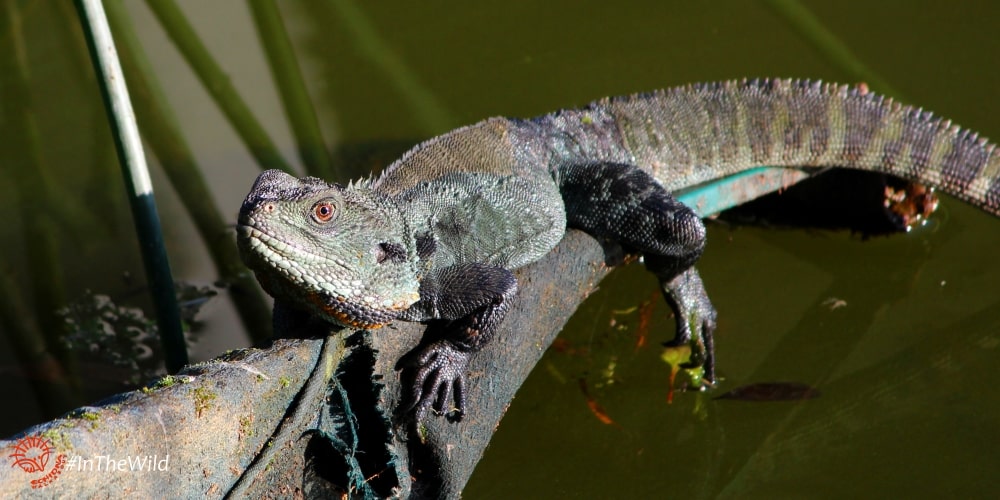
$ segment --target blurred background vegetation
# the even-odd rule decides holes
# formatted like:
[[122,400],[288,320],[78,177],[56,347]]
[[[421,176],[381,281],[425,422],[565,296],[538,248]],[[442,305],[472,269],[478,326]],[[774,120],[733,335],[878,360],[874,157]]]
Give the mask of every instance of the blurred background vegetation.
[[[418,141],[492,115],[527,116],[584,104],[595,98],[693,82],[756,76],[788,76],[870,84],[994,138],[1000,137],[998,4],[987,1],[737,1],[423,3],[332,0],[285,1],[108,0],[106,4],[147,149],[175,278],[186,286],[182,300],[193,332],[192,357],[198,361],[267,338],[269,303],[236,259],[232,227],[241,200],[259,170],[270,167],[342,181],[376,171]],[[993,492],[1000,455],[990,444],[1000,437],[997,350],[1000,223],[948,198],[937,218],[911,235],[863,241],[847,234],[713,226],[701,272],[721,314],[718,347],[724,389],[751,382],[794,381],[817,387],[821,397],[807,401],[762,403],[712,400],[710,394],[680,394],[665,404],[668,370],[654,345],[672,335],[665,306],[641,307],[655,287],[636,265],[616,273],[589,299],[521,392],[466,492],[470,497],[551,496],[838,496],[860,494],[979,496]],[[144,381],[160,367],[150,304],[117,162],[76,12],[70,2],[0,1],[0,211],[0,376],[0,396],[9,407],[0,420],[3,435]]]

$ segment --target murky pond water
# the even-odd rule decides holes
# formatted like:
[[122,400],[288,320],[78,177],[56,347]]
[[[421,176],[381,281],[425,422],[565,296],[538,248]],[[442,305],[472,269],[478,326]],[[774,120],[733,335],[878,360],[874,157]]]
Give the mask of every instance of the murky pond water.
[[[655,302],[646,345],[637,349],[638,309],[654,291],[654,282],[637,265],[614,272],[567,326],[560,349],[550,350],[518,395],[466,491],[466,497],[700,497],[985,496],[996,491],[1000,433],[1000,367],[1000,266],[996,262],[1000,222],[947,197],[935,219],[910,234],[864,241],[843,233],[713,225],[700,270],[721,316],[716,345],[723,388],[713,393],[677,393],[667,405],[669,367],[661,361],[658,343],[673,334],[667,308]],[[624,6],[601,2],[511,2],[476,5],[330,2],[280,3],[339,180],[364,174],[407,144],[492,115],[531,116],[613,95],[691,82],[754,76],[795,76],[847,82],[859,78],[780,13],[787,2],[637,2]],[[0,120],[4,181],[0,183],[3,301],[0,343],[1,398],[11,409],[0,418],[2,436],[76,405],[119,390],[117,371],[82,365],[84,386],[64,401],[45,396],[42,383],[19,368],[13,352],[31,341],[17,334],[30,322],[36,330],[52,331],[51,309],[91,289],[124,304],[147,306],[136,243],[96,87],[70,4],[5,2],[0,37]],[[861,63],[897,95],[995,139],[1000,137],[998,8],[990,2],[860,1],[800,1]],[[125,10],[213,196],[214,205],[230,222],[259,168],[143,1],[125,1]],[[303,169],[249,11],[242,2],[182,2],[178,4],[288,163]],[[174,272],[181,280],[211,285],[219,276],[167,177],[156,167],[154,177]],[[224,291],[204,309],[195,357],[204,359],[250,343]],[[814,387],[820,397],[796,401],[713,400],[726,389],[763,382],[795,382]],[[604,410],[599,416],[588,408],[588,398]]]

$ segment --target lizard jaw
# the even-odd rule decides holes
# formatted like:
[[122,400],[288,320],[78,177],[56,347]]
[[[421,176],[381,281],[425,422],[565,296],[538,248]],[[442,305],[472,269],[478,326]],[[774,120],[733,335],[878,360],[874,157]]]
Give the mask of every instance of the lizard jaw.
[[293,295],[298,295],[306,301],[314,311],[335,324],[364,329],[377,329],[390,323],[403,311],[419,300],[419,293],[413,292],[395,300],[387,298],[383,299],[366,293],[361,280],[333,279],[317,279],[310,270],[302,268],[301,263],[316,263],[327,272],[323,274],[328,276],[331,268],[344,270],[346,274],[351,271],[343,261],[319,255],[291,244],[275,236],[249,225],[240,223],[237,227],[239,247],[244,259],[253,270],[268,293],[277,298]]

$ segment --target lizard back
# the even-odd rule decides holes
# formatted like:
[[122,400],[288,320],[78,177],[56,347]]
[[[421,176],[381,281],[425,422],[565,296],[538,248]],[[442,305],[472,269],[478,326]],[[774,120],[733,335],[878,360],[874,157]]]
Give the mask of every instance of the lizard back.
[[514,122],[503,117],[495,117],[448,132],[417,145],[385,169],[373,183],[373,187],[390,195],[397,195],[417,185],[446,175],[460,173],[477,173],[500,176],[534,177],[545,171],[535,167],[539,159],[532,153],[539,153],[528,146],[514,130]]
[[933,186],[1000,216],[1000,153],[985,138],[924,111],[867,91],[863,85],[854,87],[803,80],[762,79],[696,84],[629,96],[600,99],[581,109],[564,110],[527,120],[493,118],[444,134],[416,147],[384,171],[374,185],[392,195],[444,174],[459,171],[539,178],[539,173],[558,178],[564,167],[597,162],[629,163],[649,172],[670,192],[761,166],[790,167],[842,167],[883,172]]

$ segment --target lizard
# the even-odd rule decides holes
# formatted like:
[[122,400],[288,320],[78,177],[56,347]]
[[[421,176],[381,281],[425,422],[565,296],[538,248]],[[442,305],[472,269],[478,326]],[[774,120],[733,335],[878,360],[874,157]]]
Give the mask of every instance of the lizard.
[[657,277],[662,295],[676,315],[676,334],[666,345],[691,345],[690,366],[702,368],[706,385],[715,384],[714,335],[717,314],[694,265],[706,246],[705,226],[696,213],[673,197],[672,192],[758,167],[840,167],[881,172],[937,188],[995,215],[1000,215],[1000,155],[995,145],[952,122],[869,91],[865,85],[847,86],[806,80],[758,79],[688,85],[649,93],[598,100],[582,108],[563,110],[529,119],[493,117],[418,144],[376,176],[342,185],[311,177],[298,178],[274,169],[260,173],[240,209],[236,235],[241,257],[274,300],[275,334],[311,321],[372,331],[398,320],[443,323],[441,335],[413,353],[403,365],[415,371],[409,397],[418,422],[430,409],[454,421],[466,414],[464,392],[468,359],[492,340],[518,289],[512,271],[542,257],[558,243],[569,226],[642,255],[645,267]]

